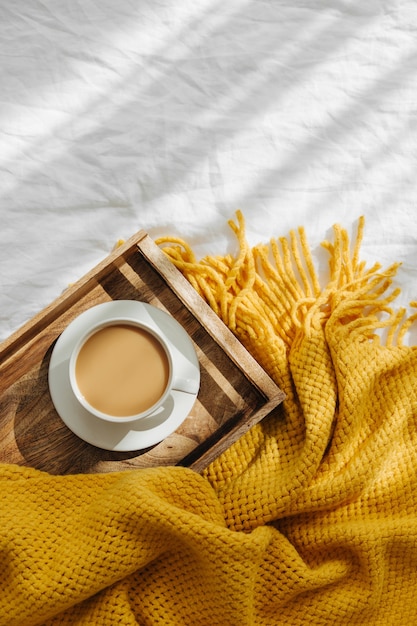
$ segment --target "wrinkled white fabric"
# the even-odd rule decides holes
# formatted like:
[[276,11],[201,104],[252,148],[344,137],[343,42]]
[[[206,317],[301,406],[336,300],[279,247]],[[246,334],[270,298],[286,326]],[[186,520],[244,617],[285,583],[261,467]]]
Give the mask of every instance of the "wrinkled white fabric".
[[0,341],[8,336],[108,254],[117,239],[127,238],[142,227],[152,235],[179,234],[190,241],[199,254],[235,249],[226,221],[240,208],[246,216],[249,241],[254,244],[304,224],[314,250],[335,221],[354,231],[358,215],[366,215],[367,225],[362,254],[370,263],[403,261],[397,282],[403,287],[402,303],[417,297],[417,140],[417,4],[412,0],[310,0],[248,0],[183,2],[140,0],[72,0],[2,0],[0,10]]

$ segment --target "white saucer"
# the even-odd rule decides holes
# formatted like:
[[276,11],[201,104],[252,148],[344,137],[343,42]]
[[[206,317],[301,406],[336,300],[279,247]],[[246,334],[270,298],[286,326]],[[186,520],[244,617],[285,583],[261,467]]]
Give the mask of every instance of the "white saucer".
[[90,326],[119,315],[129,317],[134,320],[145,322],[163,333],[174,352],[180,376],[195,380],[197,390],[200,382],[200,371],[198,359],[192,342],[187,332],[173,317],[161,310],[146,303],[130,300],[117,300],[94,306],[81,314],[70,323],[57,340],[52,353],[49,366],[49,387],[52,400],[59,415],[68,428],[84,441],[101,448],[114,451],[132,451],[144,449],[160,442],[176,430],[188,415],[198,394],[173,390],[162,407],[149,416],[129,423],[120,423],[106,422],[94,416],[79,403],[72,390],[69,377],[69,360],[73,347]]

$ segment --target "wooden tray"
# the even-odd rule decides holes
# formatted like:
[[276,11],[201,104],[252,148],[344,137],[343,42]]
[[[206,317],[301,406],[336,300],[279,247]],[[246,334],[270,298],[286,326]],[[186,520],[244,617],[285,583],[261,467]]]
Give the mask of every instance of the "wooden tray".
[[[284,395],[281,391],[144,231],[140,231],[114,252],[43,311],[0,346],[0,462],[27,465],[55,474],[116,471],[124,469],[168,465],[185,465],[199,472],[250,428],[282,402]],[[148,302],[171,314],[186,328],[194,343],[200,363],[201,383],[199,394],[190,414],[176,432],[152,448],[128,453],[102,450],[81,440],[66,427],[56,412],[49,395],[48,380],[48,365],[54,342],[69,323],[84,310],[103,301],[126,299]]]

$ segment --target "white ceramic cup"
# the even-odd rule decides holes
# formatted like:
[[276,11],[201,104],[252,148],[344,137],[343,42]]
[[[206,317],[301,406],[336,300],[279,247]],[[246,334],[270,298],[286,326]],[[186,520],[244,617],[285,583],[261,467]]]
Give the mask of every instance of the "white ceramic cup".
[[[105,421],[121,423],[131,422],[151,415],[163,406],[172,391],[177,390],[185,393],[194,394],[198,393],[198,382],[193,379],[180,377],[177,357],[173,346],[160,330],[145,322],[122,316],[118,316],[98,323],[90,327],[82,336],[73,348],[69,361],[69,377],[72,390],[79,403],[91,414]],[[167,382],[162,393],[155,402],[144,410],[126,415],[114,415],[99,409],[87,400],[81,390],[76,373],[77,360],[82,349],[90,338],[101,330],[110,327],[129,326],[144,331],[154,338],[162,348],[166,356],[168,365],[168,373]]]

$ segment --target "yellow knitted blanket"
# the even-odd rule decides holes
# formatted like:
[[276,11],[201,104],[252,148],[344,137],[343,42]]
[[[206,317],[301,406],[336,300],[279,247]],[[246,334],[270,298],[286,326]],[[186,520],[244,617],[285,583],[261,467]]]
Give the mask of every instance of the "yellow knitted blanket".
[[240,245],[236,257],[196,259],[184,241],[160,241],[167,254],[285,392],[285,403],[232,446],[200,476],[185,468],[160,468],[99,475],[51,476],[33,469],[0,465],[0,624],[5,626],[54,625],[268,626],[272,625],[307,626],[396,626],[417,624],[417,351],[403,344],[404,336],[414,319],[391,307],[397,293],[391,286],[397,267],[368,267],[359,259],[363,223],[359,223],[358,236],[352,244],[342,228],[335,226],[333,243],[325,242],[330,258],[328,284],[320,285],[303,230],[252,250],[246,243],[242,215],[232,225]]

